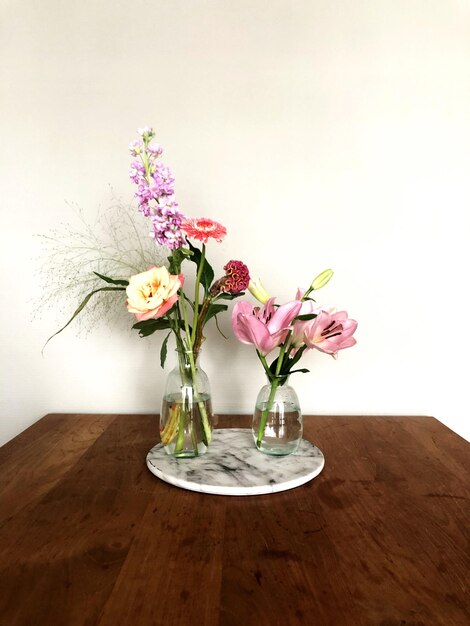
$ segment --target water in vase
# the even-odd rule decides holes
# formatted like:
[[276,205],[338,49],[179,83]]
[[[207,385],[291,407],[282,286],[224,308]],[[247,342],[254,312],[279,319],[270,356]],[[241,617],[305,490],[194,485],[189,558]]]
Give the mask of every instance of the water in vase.
[[[267,413],[266,425],[259,449],[264,453],[276,456],[284,456],[292,453],[296,451],[302,438],[302,417],[300,409],[296,404],[287,402],[279,403],[275,402]],[[253,424],[253,436],[256,443],[263,414],[267,409],[267,403],[263,402],[256,405],[254,413]]]

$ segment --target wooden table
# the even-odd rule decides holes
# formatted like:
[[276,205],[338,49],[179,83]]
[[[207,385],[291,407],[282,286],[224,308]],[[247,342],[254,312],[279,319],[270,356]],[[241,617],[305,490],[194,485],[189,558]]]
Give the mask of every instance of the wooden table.
[[[469,589],[470,445],[431,417],[305,417],[305,437],[316,443],[325,453],[326,465],[321,475],[302,487],[277,494],[241,497],[206,495],[179,489],[158,480],[145,466],[146,452],[158,441],[156,416],[49,414],[0,450],[1,475],[0,502],[0,624],[9,626],[128,625],[310,625],[321,626],[394,625],[470,625]],[[250,425],[247,416],[221,417],[219,427]]]

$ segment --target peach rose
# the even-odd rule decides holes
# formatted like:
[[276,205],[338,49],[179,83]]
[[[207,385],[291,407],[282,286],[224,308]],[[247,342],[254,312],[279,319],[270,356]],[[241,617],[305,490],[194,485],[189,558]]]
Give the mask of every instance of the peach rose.
[[154,318],[162,317],[173,305],[177,301],[178,297],[177,291],[184,284],[184,278],[183,274],[177,275],[171,275],[165,267],[150,267],[147,271],[130,277],[126,292],[128,297],[127,305],[129,313],[134,313],[138,321],[142,321]]

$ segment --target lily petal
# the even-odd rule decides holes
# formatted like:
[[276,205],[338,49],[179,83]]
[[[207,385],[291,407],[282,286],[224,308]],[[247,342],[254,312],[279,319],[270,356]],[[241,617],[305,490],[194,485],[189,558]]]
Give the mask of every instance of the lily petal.
[[282,329],[288,328],[292,321],[298,314],[302,306],[302,302],[296,300],[280,306],[271,317],[267,324],[270,333],[272,334]]

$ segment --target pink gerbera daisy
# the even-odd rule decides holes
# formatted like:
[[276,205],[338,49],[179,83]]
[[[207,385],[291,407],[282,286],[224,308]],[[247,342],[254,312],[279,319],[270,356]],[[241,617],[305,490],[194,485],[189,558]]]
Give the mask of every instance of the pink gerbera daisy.
[[224,226],[217,222],[207,218],[187,218],[181,225],[182,230],[190,237],[206,243],[210,237],[214,239],[220,243],[227,233],[226,229]]

